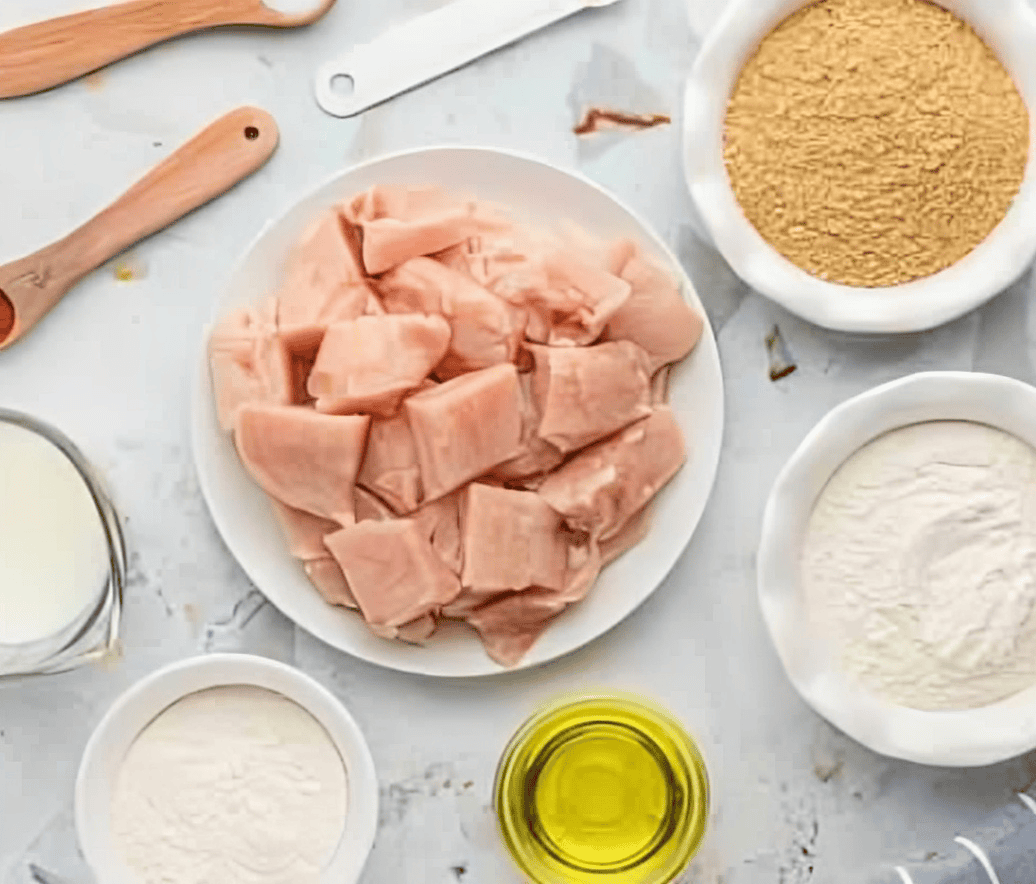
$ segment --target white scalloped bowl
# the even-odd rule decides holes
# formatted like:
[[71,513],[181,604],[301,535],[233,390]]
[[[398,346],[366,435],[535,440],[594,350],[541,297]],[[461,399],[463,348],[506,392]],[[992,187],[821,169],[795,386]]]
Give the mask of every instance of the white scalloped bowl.
[[716,247],[738,275],[755,290],[816,325],[839,331],[862,333],[899,333],[925,330],[960,317],[1004,290],[1024,272],[1036,253],[1036,57],[1036,14],[1024,0],[939,0],[939,4],[972,25],[1009,70],[1030,112],[1030,151],[1025,177],[1011,209],[985,241],[957,263],[931,276],[894,287],[866,288],[828,283],[805,272],[775,250],[746,218],[730,185],[723,158],[723,138],[727,103],[742,67],[761,40],[788,15],[806,4],[806,0],[733,0],[706,40],[696,60],[685,94],[684,141],[685,174],[690,191]]
[[975,710],[923,711],[895,705],[866,689],[838,667],[837,650],[824,635],[811,628],[800,586],[800,554],[814,504],[832,475],[854,453],[876,437],[898,428],[927,421],[958,420],[982,423],[1000,429],[1036,448],[1036,388],[1001,376],[955,372],[930,372],[912,375],[861,394],[834,408],[807,436],[777,477],[766,507],[757,562],[759,600],[765,622],[788,677],[802,698],[822,717],[865,746],[883,755],[929,765],[964,767],[988,765],[1018,756],[1036,747],[1036,685],[996,703]]
[[373,759],[360,728],[342,703],[317,681],[291,666],[266,658],[243,654],[211,654],[186,659],[162,668],[139,681],[116,700],[93,733],[83,753],[75,788],[75,823],[81,850],[97,881],[106,884],[136,884],[136,878],[119,858],[111,829],[111,803],[116,777],[128,750],[142,731],[161,713],[188,695],[215,687],[245,685],[273,691],[296,703],[316,719],[329,734],[347,770],[348,802],[342,837],[330,862],[320,876],[321,884],[356,884],[374,843],[378,820],[379,790]]

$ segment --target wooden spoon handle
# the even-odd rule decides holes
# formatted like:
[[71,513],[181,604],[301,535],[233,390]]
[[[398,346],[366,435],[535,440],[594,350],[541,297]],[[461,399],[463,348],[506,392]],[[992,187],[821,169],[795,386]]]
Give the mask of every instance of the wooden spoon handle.
[[229,24],[284,24],[281,15],[268,8],[259,0],[133,0],[124,3],[65,16],[15,29],[0,35],[0,98],[26,95],[60,85],[162,41],[196,30]]
[[0,303],[0,348],[5,347],[31,329],[82,277],[133,244],[167,226],[221,194],[265,164],[280,140],[276,122],[266,111],[244,106],[217,120],[136,183],[120,199],[64,239],[0,269],[0,301],[7,300],[13,315],[4,329],[4,305]]

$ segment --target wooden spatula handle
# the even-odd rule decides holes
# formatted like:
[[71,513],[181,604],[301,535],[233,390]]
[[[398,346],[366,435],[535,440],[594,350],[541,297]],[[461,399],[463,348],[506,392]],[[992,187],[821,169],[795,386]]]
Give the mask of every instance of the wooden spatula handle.
[[25,95],[51,88],[91,72],[152,45],[191,31],[227,24],[274,24],[276,15],[258,0],[132,0],[21,27],[0,35],[0,99]]
[[6,331],[0,326],[0,348],[8,345],[33,327],[80,278],[137,242],[167,226],[221,194],[261,167],[270,158],[280,139],[276,122],[266,111],[244,106],[217,120],[136,183],[121,198],[70,235],[34,254],[0,268],[0,289],[14,309],[14,326]]
[[279,141],[278,127],[272,116],[259,108],[245,107],[236,110],[213,123],[152,170],[115,202],[64,240],[67,256],[83,276],[138,241],[160,230],[221,194],[260,168],[271,156]]

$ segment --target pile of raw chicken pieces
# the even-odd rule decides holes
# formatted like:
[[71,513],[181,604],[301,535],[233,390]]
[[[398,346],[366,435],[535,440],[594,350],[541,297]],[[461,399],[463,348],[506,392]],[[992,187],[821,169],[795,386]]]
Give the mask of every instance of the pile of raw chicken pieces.
[[519,662],[554,617],[587,595],[603,567],[644,538],[648,527],[647,504],[686,461],[684,439],[665,401],[669,367],[691,352],[702,334],[703,320],[684,302],[675,278],[629,239],[604,244],[570,225],[554,231],[516,223],[504,209],[429,188],[377,187],[327,211],[305,234],[289,258],[278,291],[257,306],[225,316],[210,339],[210,361],[218,417],[251,477],[268,495],[293,555],[327,603],[357,609],[377,636],[420,644],[429,639],[443,619],[464,620],[478,632],[491,658],[508,667]]

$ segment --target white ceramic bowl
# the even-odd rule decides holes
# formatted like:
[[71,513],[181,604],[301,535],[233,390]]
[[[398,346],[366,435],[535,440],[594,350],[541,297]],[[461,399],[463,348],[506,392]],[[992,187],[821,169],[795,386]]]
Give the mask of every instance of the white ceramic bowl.
[[977,709],[958,711],[923,711],[897,706],[870,692],[841,671],[825,637],[810,629],[800,588],[800,553],[815,502],[834,472],[856,451],[880,435],[898,428],[927,421],[954,420],[977,422],[1001,429],[1036,448],[1036,388],[1012,379],[992,375],[955,372],[932,372],[912,375],[862,394],[833,409],[806,437],[777,478],[766,507],[757,562],[759,598],[765,620],[788,677],[804,700],[827,720],[864,745],[881,754],[925,764],[957,767],[993,764],[1036,748],[1036,685],[1002,701]]
[[[597,236],[632,237],[666,263],[678,277],[687,301],[704,316],[704,308],[678,261],[647,224],[598,185],[576,174],[518,154],[491,149],[444,147],[422,149],[380,158],[342,172],[306,196],[262,232],[237,267],[214,309],[213,323],[234,308],[254,303],[274,290],[284,258],[308,223],[324,208],[377,184],[436,184],[510,206],[520,218],[548,223],[569,219]],[[423,648],[375,637],[356,613],[328,605],[309,582],[299,564],[291,558],[267,501],[242,467],[229,436],[219,430],[206,355],[207,331],[197,371],[192,418],[193,448],[202,490],[223,540],[257,587],[289,618],[330,645],[371,662],[401,670],[441,676],[480,676],[504,671],[485,652],[475,633],[460,624],[447,624]],[[715,338],[706,320],[703,336],[693,353],[672,372],[670,404],[688,442],[689,461],[656,499],[651,531],[643,542],[606,569],[589,595],[554,621],[522,661],[521,667],[542,663],[578,648],[622,621],[657,588],[670,570],[696,529],[712,487],[720,455],[723,418],[722,376]]]
[[220,654],[195,657],[166,667],[139,681],[116,701],[91,736],[82,758],[75,789],[75,821],[81,849],[98,882],[105,884],[139,884],[118,857],[112,840],[110,815],[113,786],[126,753],[141,731],[167,708],[189,694],[215,687],[239,685],[255,686],[277,692],[305,709],[324,727],[334,743],[347,769],[348,805],[342,840],[321,879],[326,884],[356,884],[373,844],[378,818],[378,784],[372,757],[360,729],[345,707],[325,688],[310,677],[289,666],[266,658],[236,654]]
[[891,333],[920,331],[950,321],[972,310],[1006,288],[1025,271],[1036,252],[1036,58],[1036,14],[1025,0],[939,0],[939,4],[971,24],[1010,72],[1030,111],[1030,156],[1021,189],[1007,215],[983,243],[957,263],[932,276],[894,287],[877,289],[831,284],[806,273],[771,247],[743,214],[731,187],[722,156],[726,106],[743,65],[759,43],[782,19],[806,4],[806,0],[733,0],[701,48],[686,90],[684,154],[685,172],[692,196],[718,250],[746,284],[805,319],[823,327],[850,332]]

